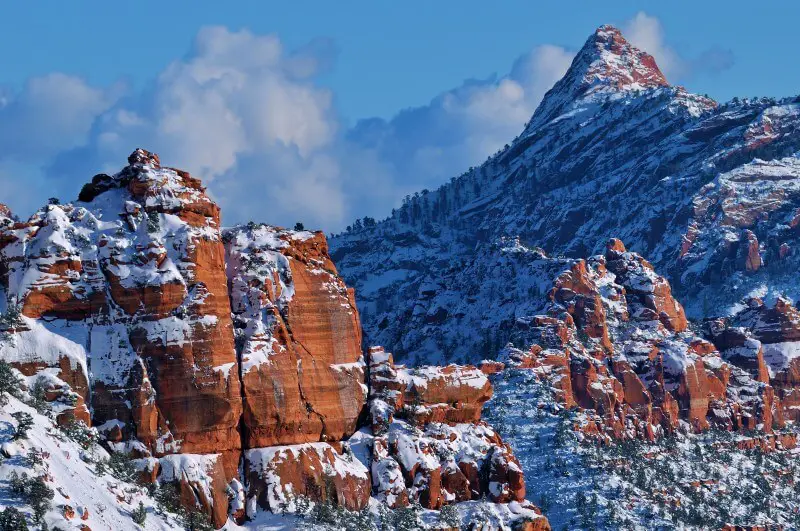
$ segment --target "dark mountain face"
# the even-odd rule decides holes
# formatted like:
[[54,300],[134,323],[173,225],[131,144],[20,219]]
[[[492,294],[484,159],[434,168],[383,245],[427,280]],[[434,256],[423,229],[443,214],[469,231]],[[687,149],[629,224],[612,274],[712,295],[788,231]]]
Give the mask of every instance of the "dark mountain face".
[[354,229],[331,239],[332,255],[345,279],[357,289],[367,342],[382,344],[413,360],[459,360],[492,357],[513,333],[517,319],[538,312],[546,301],[545,292],[559,270],[552,260],[540,260],[545,251],[553,256],[577,257],[600,253],[609,237],[618,237],[631,249],[649,258],[671,283],[690,316],[730,314],[747,295],[794,297],[797,290],[788,278],[799,268],[796,256],[799,197],[800,104],[794,99],[735,100],[723,105],[667,83],[652,57],[628,44],[617,29],[603,25],[585,44],[565,76],[549,91],[520,136],[505,149],[436,190],[417,193],[389,218],[377,223],[356,223]]

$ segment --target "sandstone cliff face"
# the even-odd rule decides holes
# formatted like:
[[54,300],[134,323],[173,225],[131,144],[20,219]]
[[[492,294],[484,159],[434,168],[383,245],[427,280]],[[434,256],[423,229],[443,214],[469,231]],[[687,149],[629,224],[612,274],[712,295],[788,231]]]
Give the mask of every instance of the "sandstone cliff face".
[[798,348],[800,337],[800,311],[784,298],[778,298],[772,306],[766,304],[760,299],[750,298],[742,310],[728,319],[719,319],[709,324],[709,332],[725,355],[735,359],[742,367],[749,367],[751,373],[756,373],[760,380],[769,382],[775,390],[773,401],[782,404],[779,420],[800,421],[800,414],[797,407],[800,403],[800,352]]
[[[482,404],[492,396],[491,386],[483,373],[472,367],[395,368],[388,359],[367,382],[360,323],[353,290],[345,286],[331,260],[323,234],[251,224],[222,231],[219,211],[197,179],[180,170],[162,167],[157,155],[137,149],[119,174],[95,176],[74,204],[50,204],[22,223],[5,208],[0,208],[1,359],[44,386],[46,399],[59,403],[58,419],[62,424],[76,418],[96,427],[108,449],[135,457],[142,481],[175,483],[183,505],[206,513],[218,529],[231,517],[240,523],[262,511],[296,510],[297,496],[334,503],[351,510],[364,510],[373,494],[383,500],[393,488],[404,503],[415,500],[430,508],[487,495],[496,503],[525,500],[524,480],[512,452],[480,418]],[[392,398],[386,418],[368,415],[368,394],[373,412],[379,397]],[[386,487],[383,459],[392,460],[400,482]],[[432,453],[436,447],[459,455],[442,461]],[[520,511],[545,523],[532,505]],[[383,433],[374,437],[370,424]],[[392,418],[397,410],[405,420]]]
[[265,226],[231,229],[225,233],[232,310],[236,321],[238,347],[240,351],[244,402],[244,436],[249,447],[256,447],[322,441],[337,441],[354,432],[366,398],[361,350],[361,331],[353,293],[340,279],[327,253],[327,244],[322,233],[284,231]]
[[93,195],[82,192],[85,202],[65,205],[48,205],[28,221],[7,227],[2,254],[6,299],[20,310],[27,330],[15,334],[11,343],[3,346],[4,356],[19,365],[70,366],[60,372],[61,379],[83,394],[92,389],[93,422],[101,426],[112,420],[123,422],[123,437],[138,439],[156,456],[178,451],[189,453],[223,452],[228,478],[236,472],[241,441],[236,429],[241,410],[239,379],[229,370],[236,364],[219,221],[219,210],[196,180],[186,173],[161,167],[157,157],[139,149],[129,159],[129,165],[114,177],[96,176]]

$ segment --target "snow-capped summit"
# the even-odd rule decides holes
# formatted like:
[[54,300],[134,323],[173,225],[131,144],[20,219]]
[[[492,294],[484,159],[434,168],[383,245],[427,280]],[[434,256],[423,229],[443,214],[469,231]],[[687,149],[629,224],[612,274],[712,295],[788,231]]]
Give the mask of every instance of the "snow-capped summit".
[[610,25],[605,25],[598,28],[585,44],[574,60],[571,70],[581,75],[581,81],[587,92],[606,89],[623,90],[631,90],[651,88],[668,85],[667,81],[651,55],[631,45],[617,28]]
[[595,101],[628,91],[639,91],[670,86],[651,55],[630,44],[616,27],[603,24],[587,40],[575,57],[565,76],[545,95],[526,132],[561,115],[567,106],[584,99]]

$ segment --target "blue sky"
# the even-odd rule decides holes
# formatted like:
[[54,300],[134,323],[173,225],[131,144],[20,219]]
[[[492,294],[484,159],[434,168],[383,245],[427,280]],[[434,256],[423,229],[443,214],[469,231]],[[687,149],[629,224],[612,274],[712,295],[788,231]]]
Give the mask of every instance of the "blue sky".
[[670,81],[721,100],[756,95],[784,96],[800,93],[800,69],[795,68],[800,45],[794,27],[800,18],[800,5],[789,2],[760,2],[757,9],[745,2],[498,2],[456,1],[410,2],[236,2],[234,6],[216,2],[139,2],[135,5],[93,1],[8,3],[0,24],[0,185],[6,192],[1,198],[24,218],[50,195],[72,196],[93,173],[118,169],[127,153],[139,145],[160,152],[163,160],[203,177],[231,223],[250,218],[286,225],[298,221],[336,231],[359,215],[383,216],[407,194],[424,187],[433,187],[496,150],[519,132],[545,90],[563,73],[572,55],[599,24],[611,23],[621,27],[630,40],[654,55]]

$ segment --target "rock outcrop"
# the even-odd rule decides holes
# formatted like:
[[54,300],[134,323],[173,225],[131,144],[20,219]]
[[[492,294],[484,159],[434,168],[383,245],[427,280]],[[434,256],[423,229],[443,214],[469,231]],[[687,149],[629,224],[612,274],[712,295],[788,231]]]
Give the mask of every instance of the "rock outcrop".
[[309,443],[292,446],[279,446],[249,450],[245,453],[245,469],[249,488],[246,496],[263,508],[278,513],[288,510],[296,510],[297,498],[303,496],[316,501],[328,501],[352,511],[358,511],[366,508],[371,492],[370,474],[365,465],[355,458],[348,445],[323,443]]
[[524,502],[526,493],[523,473],[511,449],[490,426],[480,420],[480,408],[492,395],[491,385],[482,371],[474,367],[419,367],[411,369],[394,364],[392,355],[378,346],[369,350],[370,380],[370,414],[373,434],[371,459],[373,487],[377,498],[394,508],[416,502],[429,509],[440,509],[444,504],[487,498],[494,503]]
[[2,247],[3,283],[9,303],[19,308],[24,327],[3,350],[3,357],[24,368],[38,365],[62,367],[59,376],[86,400],[89,386],[92,390],[93,422],[98,425],[119,420],[125,438],[137,438],[157,457],[176,451],[188,453],[223,453],[227,477],[232,478],[238,465],[241,443],[237,428],[242,406],[238,376],[229,370],[236,365],[218,207],[209,199],[199,181],[184,172],[161,167],[157,157],[139,149],[129,157],[129,165],[112,178],[103,178],[103,188],[82,196],[88,201],[62,205],[52,204],[37,212],[29,221],[5,228],[7,244]]
[[[395,507],[414,500],[432,509],[486,495],[495,503],[524,502],[524,479],[511,450],[490,427],[480,422],[481,406],[493,393],[487,377],[477,368],[456,366],[409,369],[394,366],[389,355],[381,366],[375,350],[372,378],[368,382],[355,294],[338,276],[323,234],[252,224],[221,230],[219,210],[196,178],[183,171],[161,166],[158,156],[140,149],[129,156],[128,165],[115,175],[98,174],[82,189],[78,203],[50,203],[24,223],[0,207],[0,281],[4,312],[0,321],[0,359],[12,364],[53,407],[62,426],[78,420],[96,428],[108,450],[132,456],[144,483],[174,484],[183,506],[206,514],[218,529],[231,518],[240,523],[262,511],[297,511],[300,497],[360,512],[374,495]],[[377,398],[368,403],[368,395],[386,398],[383,417],[373,415]],[[547,524],[532,504],[517,511]],[[439,458],[434,449],[457,454],[457,458]],[[400,502],[386,494],[396,489]],[[386,474],[399,482],[384,481]]]
[[251,226],[232,229],[225,232],[232,312],[235,318],[244,398],[244,438],[250,448],[322,441],[337,441],[354,432],[366,399],[359,318],[352,291],[344,285],[328,255],[326,241],[322,233],[285,231],[266,226]]
[[577,427],[588,437],[653,439],[680,429],[697,432],[712,428],[743,431],[758,430],[768,435],[783,427],[787,418],[793,419],[797,397],[793,343],[800,331],[800,314],[786,301],[780,299],[774,308],[767,308],[761,301],[751,300],[735,318],[707,322],[703,338],[690,330],[682,307],[673,297],[669,283],[641,256],[627,251],[620,240],[610,240],[605,254],[573,262],[566,271],[557,276],[548,297],[547,314],[521,319],[516,341],[527,345],[527,352],[510,346],[505,349],[499,362],[506,368],[531,369],[549,384],[555,396],[565,406],[584,409],[586,422]]
[[779,297],[771,307],[758,298],[750,298],[740,312],[727,319],[719,319],[709,324],[709,332],[714,341],[731,361],[754,373],[762,381],[768,382],[775,390],[774,400],[783,406],[780,410],[782,419],[796,421],[800,420],[800,336],[800,312],[790,301]]

